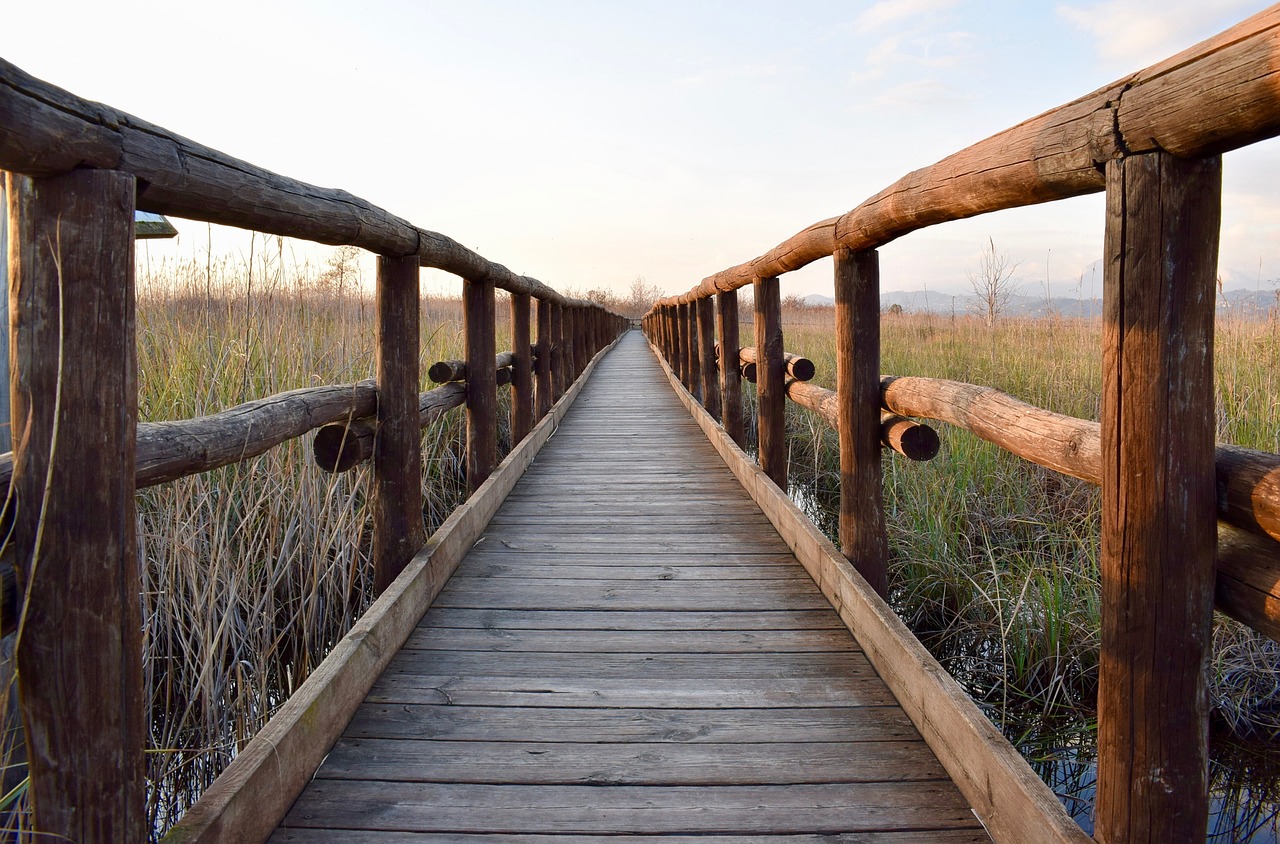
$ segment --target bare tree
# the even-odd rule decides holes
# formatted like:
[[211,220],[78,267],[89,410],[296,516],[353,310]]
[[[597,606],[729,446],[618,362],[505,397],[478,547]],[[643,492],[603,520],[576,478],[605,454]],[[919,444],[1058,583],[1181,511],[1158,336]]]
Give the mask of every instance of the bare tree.
[[983,317],[991,333],[991,358],[994,367],[996,355],[996,328],[999,317],[1006,312],[1013,298],[1017,293],[1020,285],[1013,280],[1013,275],[1019,264],[1010,260],[1007,252],[997,250],[989,236],[987,249],[982,252],[977,269],[966,273],[973,290],[972,309]]
[[1007,252],[997,250],[990,237],[986,248],[981,255],[977,269],[968,272],[967,276],[973,291],[972,309],[983,317],[988,327],[994,329],[998,319],[1006,310],[1019,289],[1019,284],[1013,281],[1013,275],[1019,264],[1010,260]]
[[653,284],[649,284],[643,276],[637,276],[633,281],[628,295],[624,303],[624,312],[628,317],[636,318],[643,316],[658,299],[663,298],[663,292],[661,288]]

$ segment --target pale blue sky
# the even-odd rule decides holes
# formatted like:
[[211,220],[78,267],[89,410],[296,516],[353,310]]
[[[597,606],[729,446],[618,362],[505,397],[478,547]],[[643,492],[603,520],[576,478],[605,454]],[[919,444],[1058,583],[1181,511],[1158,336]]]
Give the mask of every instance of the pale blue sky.
[[[754,257],[812,222],[844,212],[908,172],[1182,49],[1267,6],[1258,0],[1187,0],[1041,3],[968,0],[887,0],[883,2],[484,2],[385,2],[13,3],[4,12],[4,56],[30,73],[263,166],[317,184],[348,189],[421,226],[446,233],[491,258],[560,288],[625,287],[638,275],[672,293],[688,289],[708,274]],[[1097,196],[950,224],[908,236],[882,250],[883,288],[961,292],[988,236],[1012,254],[1027,285],[1043,283],[1047,255],[1054,284],[1070,285],[1101,256],[1102,200]],[[1231,287],[1250,287],[1280,277],[1280,203],[1274,200],[1280,145],[1272,141],[1227,157],[1222,269]],[[829,292],[829,261],[784,280],[786,293]],[[180,223],[180,243],[151,249],[204,254],[206,227]],[[242,249],[235,239],[219,238],[215,249]]]

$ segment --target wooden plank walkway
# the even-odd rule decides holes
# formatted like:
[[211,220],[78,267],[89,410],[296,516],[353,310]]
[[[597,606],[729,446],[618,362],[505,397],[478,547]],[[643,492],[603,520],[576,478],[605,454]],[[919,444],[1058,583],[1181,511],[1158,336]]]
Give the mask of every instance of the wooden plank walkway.
[[989,840],[967,805],[812,581],[679,403],[639,332],[632,332],[601,362],[576,403],[368,697],[271,842],[393,842],[583,841],[618,835],[675,843],[714,835],[724,842],[972,842]]

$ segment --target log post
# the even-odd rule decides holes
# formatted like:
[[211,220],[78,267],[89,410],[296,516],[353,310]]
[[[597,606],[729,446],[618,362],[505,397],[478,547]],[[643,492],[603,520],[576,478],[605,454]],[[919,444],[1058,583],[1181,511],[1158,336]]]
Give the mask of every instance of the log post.
[[721,418],[721,403],[715,356],[715,305],[711,297],[698,300],[697,305],[699,352],[701,367],[702,401],[709,414],[719,422]]
[[693,396],[701,401],[702,397],[701,384],[702,380],[701,347],[697,301],[687,304],[686,318],[688,343],[688,361],[689,391]]
[[1185,160],[1161,152],[1108,161],[1103,343],[1101,584],[1102,588],[1096,838],[1106,844],[1205,840],[1207,825],[1207,696],[1203,677],[1210,643],[1215,554],[1213,326],[1220,211],[1220,159]]
[[532,429],[534,420],[534,398],[530,334],[531,295],[526,293],[512,293],[511,298],[511,331],[513,358],[512,369],[511,426],[512,447],[519,443]]
[[725,430],[740,447],[745,447],[746,442],[741,397],[741,374],[737,363],[740,343],[739,330],[738,295],[736,289],[716,295],[719,317],[719,344],[722,351],[719,362],[720,372],[720,384],[723,424]]
[[840,458],[840,499],[839,536],[842,552],[882,598],[888,595],[888,548],[882,486],[880,382],[880,328],[878,254],[875,250],[856,252],[841,247],[834,252],[835,282],[836,375]]
[[553,304],[544,299],[538,299],[536,303],[537,336],[536,341],[536,351],[538,362],[536,392],[536,408],[535,419],[540,420],[548,414],[554,402],[552,351],[553,338],[552,321]]
[[785,377],[779,281],[777,277],[754,279],[754,317],[755,345],[759,359],[757,363],[757,392],[759,409],[758,432],[759,463],[765,472],[782,491],[787,490],[787,446],[785,436]]
[[496,466],[497,440],[497,410],[495,312],[495,288],[493,282],[464,280],[463,297],[465,336],[465,353],[468,375],[466,382],[467,434],[467,484],[469,492],[474,492],[488,477]]
[[380,256],[377,262],[376,305],[378,315],[376,345],[376,376],[378,387],[377,433],[373,461],[374,472],[372,557],[376,593],[384,592],[425,541],[422,517],[421,466],[421,433],[418,421],[419,371],[419,264],[416,257],[396,258]]
[[687,390],[688,385],[686,361],[686,343],[687,325],[682,318],[682,305],[673,305],[671,309],[671,317],[672,333],[674,344],[672,363],[672,367],[681,383]]
[[52,179],[7,175],[10,240],[11,409],[15,444],[13,538],[20,591],[29,589],[30,601],[23,611],[16,655],[37,839],[85,842],[141,841],[146,839],[142,633],[134,490],[137,401],[134,278],[135,177],[114,171],[80,170]]
[[564,393],[564,367],[566,363],[564,353],[564,306],[558,303],[552,305],[552,362],[552,405],[560,400]]

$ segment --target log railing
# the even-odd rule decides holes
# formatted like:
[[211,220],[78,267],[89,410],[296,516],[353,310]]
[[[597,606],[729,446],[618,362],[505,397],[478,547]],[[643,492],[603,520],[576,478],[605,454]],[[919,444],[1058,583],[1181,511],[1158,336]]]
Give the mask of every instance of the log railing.
[[[643,320],[644,330],[681,382],[725,423],[725,431],[742,444],[736,290],[753,284],[759,407],[759,465],[782,489],[786,489],[786,448],[782,438],[782,397],[789,392],[839,430],[841,465],[840,540],[844,554],[878,593],[887,592],[887,561],[880,456],[883,413],[938,419],[967,429],[1019,456],[1102,486],[1102,643],[1098,722],[1097,841],[1204,841],[1207,822],[1207,701],[1203,678],[1214,598],[1219,608],[1276,639],[1280,630],[1280,455],[1214,444],[1213,349],[1214,290],[1219,232],[1221,153],[1280,134],[1280,7],[1273,7],[1184,52],[910,174],[843,215],[816,223],[757,258],[708,277],[688,292],[659,301]],[[1074,419],[1031,407],[993,389],[923,378],[882,378],[880,371],[878,247],[912,231],[944,221],[1106,190],[1102,423]],[[837,391],[831,403],[786,387],[778,288],[778,277],[826,256],[835,256]],[[711,296],[720,315],[718,372],[707,367],[714,326],[689,315],[710,311]],[[998,815],[984,818],[996,838],[1014,839],[1016,825]],[[989,795],[972,792],[974,807],[988,805]]]
[[[0,60],[0,165],[7,183],[14,451],[0,456],[0,491],[6,494],[20,601],[6,603],[0,623],[19,627],[18,663],[35,831],[52,839],[89,842],[146,840],[142,650],[134,490],[247,459],[325,425],[315,444],[318,459],[334,470],[373,460],[373,581],[381,592],[424,545],[419,426],[450,407],[466,405],[468,489],[477,488],[496,465],[498,370],[512,386],[512,439],[517,442],[554,407],[595,356],[629,325],[629,321],[486,259],[443,235],[418,228],[355,196],[288,179],[49,85]],[[136,208],[326,243],[354,245],[377,253],[376,378],[356,384],[303,389],[265,398],[200,419],[138,424],[134,306],[133,215]],[[439,268],[464,279],[466,381],[419,394],[419,268]],[[495,289],[511,293],[512,352],[499,359],[495,347]],[[536,300],[536,340],[530,338]]]

